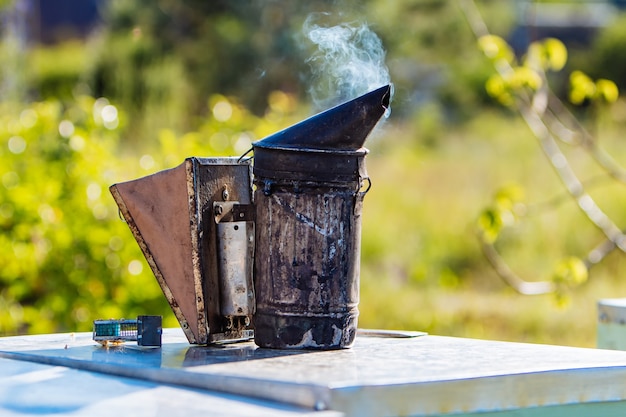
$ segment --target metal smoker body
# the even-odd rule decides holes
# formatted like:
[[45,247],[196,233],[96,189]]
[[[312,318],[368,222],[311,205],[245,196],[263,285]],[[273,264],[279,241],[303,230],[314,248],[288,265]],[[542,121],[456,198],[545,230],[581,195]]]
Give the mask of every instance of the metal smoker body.
[[362,145],[389,105],[390,86],[385,86],[317,115],[253,144],[254,166],[244,158],[189,158],[179,167],[126,183],[112,185],[111,191],[190,342],[201,344],[250,338],[254,332],[255,341],[260,347],[281,348],[335,349],[350,346],[355,337],[358,313],[359,277],[362,200],[370,185],[365,166],[366,149]]
[[[350,179],[329,181],[298,180],[286,178],[276,179],[255,174],[256,240],[257,244],[255,260],[256,313],[254,317],[255,341],[259,346],[277,348],[339,348],[351,345],[356,333],[358,312],[361,221],[361,204],[366,191],[361,191],[362,183],[367,179],[362,169]],[[343,156],[358,166],[365,156],[364,150],[360,155],[347,153]]]
[[351,346],[356,335],[358,314],[362,201],[371,184],[365,166],[366,151],[362,144],[389,105],[389,87],[386,86],[315,116],[263,140],[253,143],[256,223],[255,286],[256,290],[255,341],[261,347],[282,348],[334,349]]

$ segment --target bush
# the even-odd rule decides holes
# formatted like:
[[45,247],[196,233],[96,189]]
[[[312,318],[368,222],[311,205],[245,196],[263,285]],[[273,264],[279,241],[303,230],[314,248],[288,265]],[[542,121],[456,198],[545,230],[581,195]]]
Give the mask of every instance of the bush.
[[[106,101],[83,97],[68,106],[53,100],[31,104],[20,111],[13,111],[7,103],[3,104],[0,138],[0,176],[2,180],[0,218],[0,262],[4,266],[0,272],[0,333],[38,333],[74,328],[76,323],[85,323],[96,311],[113,316],[121,314],[121,308],[103,308],[113,297],[119,297],[119,287],[122,281],[129,278],[139,267],[127,269],[140,255],[133,247],[126,244],[124,225],[118,221],[117,212],[107,197],[107,184],[112,181],[119,164],[113,156],[119,140],[117,132],[121,115]],[[146,292],[143,297],[157,299],[152,293]]]
[[257,118],[232,100],[216,95],[209,100],[210,113],[204,118],[198,131],[179,135],[173,131],[162,131],[153,149],[144,148],[136,155],[124,145],[125,114],[106,100],[83,96],[68,104],[53,100],[33,103],[17,110],[15,105],[1,104],[0,135],[0,265],[0,335],[23,333],[41,333],[90,329],[95,318],[133,318],[140,314],[160,314],[166,316],[165,326],[176,323],[167,303],[128,228],[120,219],[116,205],[108,190],[110,184],[137,178],[182,163],[185,157],[240,154],[249,148],[251,141],[278,130],[293,109],[293,99],[284,93],[273,93],[270,102],[272,111],[266,119]]

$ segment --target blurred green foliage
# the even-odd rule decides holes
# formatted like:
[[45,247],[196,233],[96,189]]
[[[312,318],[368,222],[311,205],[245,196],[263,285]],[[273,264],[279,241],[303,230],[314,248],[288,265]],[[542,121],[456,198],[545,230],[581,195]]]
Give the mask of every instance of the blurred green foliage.
[[126,114],[107,100],[80,96],[69,102],[49,100],[18,107],[4,103],[1,108],[0,133],[0,308],[0,334],[52,332],[71,329],[90,330],[93,319],[131,317],[148,312],[168,313],[169,308],[127,227],[121,220],[107,188],[113,183],[136,178],[180,163],[189,155],[228,155],[244,153],[250,146],[251,141],[277,130],[280,123],[294,111],[294,99],[281,92],[270,94],[271,113],[261,120],[234,101],[218,94],[209,98],[209,113],[197,130],[180,136],[170,130],[162,130],[150,153],[126,156],[122,140],[125,130]]
[[[1,230],[0,241],[3,268],[0,272],[0,327],[3,333],[28,332],[43,332],[71,326],[89,319],[96,305],[105,315],[109,312],[104,307],[119,289],[120,283],[130,276],[126,268],[137,256],[133,248],[125,245],[121,236],[123,229],[117,220],[117,213],[107,201],[106,189],[121,161],[112,155],[120,141],[116,131],[122,116],[107,102],[81,97],[67,107],[57,101],[38,102],[19,108],[3,103],[0,133],[0,175],[2,179],[0,225]],[[117,306],[110,313],[119,313]],[[110,279],[102,280],[103,273]]]
[[71,40],[52,47],[38,46],[31,49],[27,57],[29,65],[25,68],[29,93],[37,97],[68,101],[73,100],[75,94],[80,94],[81,82],[84,82],[83,78],[90,59],[84,44],[75,40]]
[[626,73],[624,70],[626,67],[626,51],[624,47],[626,44],[626,16],[621,15],[616,17],[608,27],[599,34],[589,52],[589,56],[587,62],[581,62],[581,69],[590,74],[594,78],[606,78],[615,82],[620,90],[626,91]]
[[[196,0],[147,2],[129,2],[121,0],[112,0],[105,14],[107,25],[101,35],[99,52],[88,75],[95,94],[113,98],[132,111],[135,117],[144,117],[170,127],[191,128],[195,125],[193,118],[206,110],[206,97],[216,92],[236,97],[256,114],[263,114],[267,107],[266,98],[271,91],[279,90],[298,95],[300,86],[299,79],[303,70],[304,60],[293,35],[306,15],[298,12],[307,6],[296,3],[260,2],[248,3],[221,1],[208,2]],[[144,124],[141,129],[149,127]]]

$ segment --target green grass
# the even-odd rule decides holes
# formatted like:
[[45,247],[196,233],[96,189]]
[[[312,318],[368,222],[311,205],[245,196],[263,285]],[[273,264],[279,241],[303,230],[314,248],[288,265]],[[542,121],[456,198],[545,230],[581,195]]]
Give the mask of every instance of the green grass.
[[[442,126],[440,135],[431,146],[422,145],[419,129],[390,124],[368,144],[371,150],[367,163],[373,186],[364,203],[361,280],[360,327],[422,330],[444,335],[579,346],[595,346],[596,303],[599,299],[623,296],[620,272],[625,259],[622,253],[614,253],[592,269],[589,282],[566,292],[564,300],[552,295],[530,296],[519,295],[501,281],[482,256],[474,225],[481,210],[491,203],[494,192],[500,187],[516,182],[524,188],[527,204],[544,202],[565,194],[564,190],[531,133],[519,118],[495,113],[485,112],[461,128]],[[562,258],[570,255],[581,256],[602,240],[602,236],[581,214],[571,199],[564,198],[562,204],[541,210],[519,225],[504,233],[497,246],[511,265],[521,276],[530,281],[549,279],[553,266]],[[607,180],[605,186],[592,189],[592,193],[616,221],[623,220],[624,187]],[[610,148],[617,160],[625,154],[618,138],[619,126],[609,126],[603,133],[610,137],[602,144]],[[577,149],[566,149],[584,179],[596,171]]]

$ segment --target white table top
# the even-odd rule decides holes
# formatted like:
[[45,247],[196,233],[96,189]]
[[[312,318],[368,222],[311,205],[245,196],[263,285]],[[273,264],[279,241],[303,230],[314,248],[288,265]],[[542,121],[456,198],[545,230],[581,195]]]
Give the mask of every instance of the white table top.
[[[213,411],[224,405],[231,415],[249,415],[244,412],[235,414],[236,407],[229,408],[229,401],[248,407],[261,407],[255,415],[275,414],[279,403],[286,416],[311,413],[322,416],[444,415],[450,413],[512,410],[531,407],[599,402],[626,401],[626,352],[431,336],[405,338],[358,336],[353,348],[339,351],[294,351],[259,349],[251,342],[214,347],[190,346],[180,329],[164,329],[162,348],[141,348],[131,343],[115,348],[104,348],[91,340],[91,333],[61,334],[0,338],[0,411],[15,409],[11,402],[20,398],[10,394],[19,386],[20,378],[39,375],[43,378],[60,378],[59,382],[78,386],[86,393],[76,400],[86,410],[92,401],[113,403],[126,395],[139,395],[150,407],[163,403],[169,395],[179,399],[171,405],[181,409],[200,410],[204,404]],[[97,384],[112,392],[110,400],[88,393]],[[93,383],[80,383],[81,378],[89,378]],[[237,394],[238,399],[222,394]],[[312,410],[336,410],[322,413]]]

